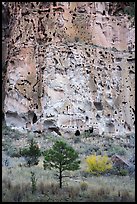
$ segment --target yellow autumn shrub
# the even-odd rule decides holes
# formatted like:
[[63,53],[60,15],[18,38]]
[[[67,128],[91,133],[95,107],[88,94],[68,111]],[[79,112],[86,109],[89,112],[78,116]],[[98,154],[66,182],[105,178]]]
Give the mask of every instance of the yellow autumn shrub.
[[88,172],[98,175],[101,173],[103,173],[107,171],[108,170],[112,169],[112,163],[108,156],[106,155],[99,155],[93,154],[95,155],[91,155],[86,158],[86,162],[88,166],[87,171]]

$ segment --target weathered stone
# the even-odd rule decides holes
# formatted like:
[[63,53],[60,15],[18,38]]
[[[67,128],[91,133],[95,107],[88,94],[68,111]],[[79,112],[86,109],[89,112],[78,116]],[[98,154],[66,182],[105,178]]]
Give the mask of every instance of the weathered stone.
[[7,72],[4,81],[3,111],[7,125],[40,132],[53,129],[60,131],[71,131],[75,132],[77,128],[81,131],[88,129],[93,126],[93,130],[101,134],[104,132],[119,134],[124,134],[127,132],[134,132],[135,108],[134,109],[135,95],[135,63],[134,61],[135,29],[131,22],[126,15],[120,16],[109,15],[109,2],[61,2],[63,3],[56,2],[56,6],[51,3],[45,3],[27,2],[23,3],[19,2],[8,2],[7,5],[11,17],[10,24],[10,37],[5,39],[3,43],[3,65],[7,61],[6,68]]

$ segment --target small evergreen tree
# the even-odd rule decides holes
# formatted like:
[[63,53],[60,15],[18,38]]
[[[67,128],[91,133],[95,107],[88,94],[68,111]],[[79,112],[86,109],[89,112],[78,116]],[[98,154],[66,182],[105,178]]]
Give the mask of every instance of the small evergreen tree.
[[30,145],[29,148],[25,148],[20,151],[20,154],[25,157],[26,160],[28,165],[30,166],[33,165],[37,165],[39,161],[38,159],[41,155],[41,152],[37,144],[34,140],[35,139],[31,139]]
[[44,155],[44,159],[43,163],[44,169],[48,168],[50,169],[54,168],[59,170],[58,175],[60,186],[61,189],[62,187],[62,178],[66,176],[63,175],[63,172],[66,170],[73,171],[79,169],[80,160],[78,160],[78,153],[70,146],[65,143],[66,142],[60,141],[56,141],[52,148],[46,151],[45,151]]

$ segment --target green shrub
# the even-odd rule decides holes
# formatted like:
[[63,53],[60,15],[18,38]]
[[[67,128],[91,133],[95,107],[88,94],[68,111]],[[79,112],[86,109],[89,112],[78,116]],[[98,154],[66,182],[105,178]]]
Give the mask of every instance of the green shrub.
[[110,172],[111,174],[121,176],[125,176],[129,174],[129,171],[126,169],[121,167],[113,166],[113,167]]
[[30,166],[33,165],[37,165],[39,161],[38,159],[41,155],[41,152],[37,144],[34,140],[35,139],[31,139],[30,145],[29,148],[25,148],[20,150],[20,154],[25,157],[26,160],[28,165]]
[[81,142],[81,141],[80,137],[76,136],[78,137],[74,137],[74,142],[75,144]]
[[31,182],[32,194],[36,191],[36,184],[37,180],[35,176],[35,173],[31,171]]
[[94,137],[92,138],[96,137],[96,138],[101,136],[97,133],[89,131],[91,130],[89,129],[90,130],[85,130],[82,134],[83,137],[85,138]]
[[109,148],[108,149],[108,154],[109,156],[113,156],[113,155],[117,154],[122,156],[123,154],[123,156],[127,154],[127,152],[125,148],[118,145],[114,145]]
[[11,148],[11,145],[7,151],[7,155],[9,155],[11,157],[20,157],[20,155],[21,157],[20,152],[16,147],[12,146]]
[[121,176],[125,176],[128,175],[128,170],[124,169],[120,169],[120,174]]
[[90,130],[89,132],[88,130],[84,132],[83,135],[85,138],[91,137],[92,136],[90,132]]
[[19,151],[17,147],[12,143],[14,141],[10,138],[5,138],[3,142],[2,140],[2,150],[5,151],[6,151],[7,155],[13,157],[20,157],[21,156]]
[[88,188],[88,184],[85,182],[81,182],[80,185],[81,191],[86,191]]
[[2,134],[5,135],[11,133],[9,132],[13,132],[13,130],[9,127],[4,124],[3,126],[2,124]]
[[129,2],[129,6],[125,7],[124,9],[124,13],[132,17],[135,17],[135,2]]
[[19,136],[23,134],[19,131],[15,129],[12,129],[11,127],[4,125],[2,127],[2,135],[4,135],[4,137],[7,136],[9,137],[7,138],[18,139],[21,137]]
[[3,141],[2,142],[2,150],[4,151],[8,151],[11,146],[12,143],[12,139],[11,138],[7,138]]
[[112,163],[110,159],[109,159],[107,155],[102,156],[100,155],[96,156],[96,154],[92,155],[91,155],[86,158],[86,160],[88,167],[87,171],[96,175],[98,175],[102,173],[104,173],[108,170],[112,169]]

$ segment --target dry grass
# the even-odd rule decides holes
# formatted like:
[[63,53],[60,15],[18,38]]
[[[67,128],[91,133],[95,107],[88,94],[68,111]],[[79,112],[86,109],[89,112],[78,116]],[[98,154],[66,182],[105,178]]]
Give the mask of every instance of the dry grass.
[[75,202],[73,201],[80,202],[130,202],[134,202],[134,196],[131,194],[126,190],[117,191],[117,190],[112,194],[111,190],[108,188],[102,188],[104,187],[96,188],[97,187],[85,189],[84,191],[80,189],[80,186],[71,186],[65,187],[62,189],[60,189],[57,183],[48,183],[46,184],[42,182],[41,182],[39,183],[38,183],[36,192],[33,195],[31,192],[31,188],[29,185],[25,184],[11,185],[10,189],[8,189],[5,185],[2,191],[2,201],[5,202],[33,202],[31,201],[38,202]]
[[[42,161],[44,160],[42,156],[39,165],[37,166],[28,167],[16,165],[14,168],[2,167],[2,201],[5,202],[64,202],[74,202],[72,201],[81,202],[124,202],[128,201],[131,202],[135,200],[135,180],[133,177],[125,176],[120,176],[112,175],[107,177],[103,176],[96,177],[89,174],[85,178],[80,172],[85,169],[85,164],[84,159],[81,165],[81,169],[73,172],[65,172],[69,177],[64,178],[63,187],[62,189],[59,188],[59,184],[57,179],[55,176],[57,170],[44,170]],[[31,172],[32,170],[35,174],[37,181],[36,187],[37,187],[35,194],[32,194],[31,189]],[[13,162],[15,162],[18,158],[12,158]]]
[[[69,177],[64,178],[63,188],[60,190],[59,185],[57,178],[55,176],[57,170],[43,170],[43,157],[40,157],[40,161],[37,166],[27,167],[19,163],[19,158],[10,158],[10,162],[12,167],[2,166],[2,201],[5,202],[69,202],[127,202],[135,202],[135,179],[128,176],[111,176],[107,177],[103,176],[97,177],[89,175],[91,174],[84,175],[84,171],[86,168],[86,164],[84,160],[85,156],[85,151],[90,151],[91,143],[94,145],[99,143],[91,137],[86,139],[81,137],[81,142],[74,144],[73,135],[66,140],[77,150],[81,153],[80,157],[82,161],[80,166],[80,170],[73,172],[66,172]],[[43,150],[48,148],[53,144],[54,137],[48,136],[44,136],[40,138],[35,137],[41,146]],[[13,142],[9,141],[9,135],[6,135],[4,147],[8,147],[12,148],[12,144],[19,147],[21,146],[22,142],[21,140],[15,140],[16,136],[13,131],[12,136],[14,138]],[[34,172],[37,180],[36,187],[36,192],[32,195],[31,186],[31,171]],[[23,144],[27,144],[27,136],[26,136]],[[102,138],[102,143],[104,139]],[[101,140],[101,138],[97,139]]]
[[[32,194],[31,189],[30,175],[29,173],[32,169],[24,167],[25,169],[18,171],[18,174],[20,173],[20,175],[14,174],[14,171],[13,171],[6,175],[6,171],[5,171],[2,182],[2,201],[5,202],[64,202],[94,202],[135,202],[135,180],[127,176],[125,177],[119,177],[115,176],[105,177],[102,176],[98,177],[89,177],[82,181],[80,177],[77,180],[68,178],[66,179],[62,189],[60,189],[58,181],[53,178],[54,172],[43,171],[38,167],[33,167],[33,172],[35,169],[36,176],[38,179],[36,187],[36,191],[35,194]],[[21,172],[22,172],[22,178],[21,178]],[[23,176],[26,175],[26,177]],[[20,178],[20,180],[17,179]],[[36,169],[37,168],[37,172]]]

